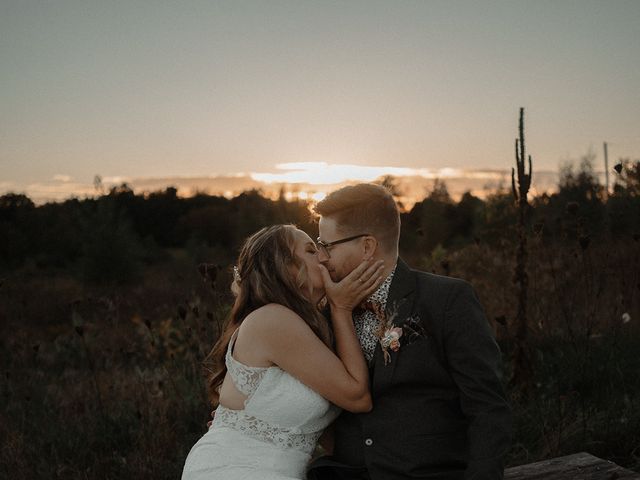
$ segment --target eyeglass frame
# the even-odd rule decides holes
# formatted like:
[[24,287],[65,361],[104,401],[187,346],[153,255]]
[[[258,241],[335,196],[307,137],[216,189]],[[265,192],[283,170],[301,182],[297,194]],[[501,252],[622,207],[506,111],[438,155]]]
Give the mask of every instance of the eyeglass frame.
[[318,237],[316,241],[316,245],[326,254],[328,258],[331,258],[329,248],[339,244],[344,243],[363,237],[368,236],[372,236],[367,233],[357,235],[341,239],[331,242],[324,242]]

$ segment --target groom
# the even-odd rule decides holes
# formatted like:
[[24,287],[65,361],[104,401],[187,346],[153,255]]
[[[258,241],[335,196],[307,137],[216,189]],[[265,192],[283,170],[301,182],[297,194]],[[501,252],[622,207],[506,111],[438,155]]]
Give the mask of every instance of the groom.
[[[400,217],[394,198],[383,187],[371,184],[359,184],[337,190],[318,203],[315,209],[319,216],[319,259],[327,267],[334,282],[341,280],[365,258],[384,259],[386,280],[352,317],[365,357],[369,363],[373,410],[369,413],[355,414],[344,411],[334,424],[334,455],[319,458],[309,467],[308,478],[320,480],[347,479],[393,480],[410,479],[501,479],[503,475],[503,459],[510,445],[511,415],[500,380],[500,353],[482,309],[470,285],[462,280],[411,270],[398,256]],[[380,341],[396,327],[402,328],[399,344]]]

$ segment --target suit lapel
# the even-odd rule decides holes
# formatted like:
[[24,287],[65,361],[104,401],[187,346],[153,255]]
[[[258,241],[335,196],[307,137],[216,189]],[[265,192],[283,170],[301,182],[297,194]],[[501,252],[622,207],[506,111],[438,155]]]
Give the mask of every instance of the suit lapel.
[[[385,317],[387,322],[391,321],[395,327],[401,327],[410,316],[413,306],[415,286],[415,279],[413,274],[405,262],[399,258],[395,273],[392,281],[390,287],[385,309]],[[384,355],[379,341],[374,354],[373,369],[373,378],[377,381],[387,382],[391,380],[397,361],[397,357],[402,352],[402,346],[398,352],[389,351],[391,361],[386,366],[384,362]]]
[[398,259],[398,264],[390,287],[385,310],[386,318],[393,319],[392,323],[396,326],[401,326],[406,321],[410,314],[413,302],[413,298],[412,294],[416,288],[414,276],[410,269],[402,259]]

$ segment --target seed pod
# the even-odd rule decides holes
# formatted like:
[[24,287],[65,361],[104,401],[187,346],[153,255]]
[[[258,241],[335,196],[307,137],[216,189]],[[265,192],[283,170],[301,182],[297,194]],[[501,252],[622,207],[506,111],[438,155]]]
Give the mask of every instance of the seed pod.
[[579,239],[579,243],[582,249],[585,250],[587,249],[590,243],[590,236],[588,235],[581,235]]
[[576,215],[579,209],[579,205],[577,202],[573,201],[567,203],[566,208],[567,212],[573,215]]

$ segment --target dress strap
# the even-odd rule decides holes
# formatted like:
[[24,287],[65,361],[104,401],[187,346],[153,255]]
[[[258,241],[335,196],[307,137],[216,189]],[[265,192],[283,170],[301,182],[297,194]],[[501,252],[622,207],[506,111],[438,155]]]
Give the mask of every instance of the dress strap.
[[266,372],[270,367],[256,367],[246,365],[234,359],[232,354],[239,329],[239,326],[232,335],[230,339],[226,354],[225,361],[227,369],[236,387],[240,392],[249,397],[254,393],[263,377]]

